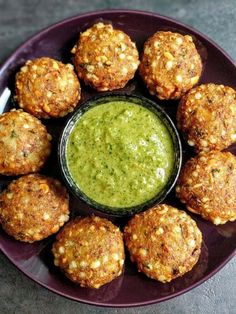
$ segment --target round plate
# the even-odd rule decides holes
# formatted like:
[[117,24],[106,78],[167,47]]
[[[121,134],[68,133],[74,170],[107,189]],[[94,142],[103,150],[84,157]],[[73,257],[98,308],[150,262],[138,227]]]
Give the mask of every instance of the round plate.
[[[82,288],[70,282],[53,264],[53,258],[51,252],[51,246],[54,236],[38,243],[26,244],[16,241],[0,230],[0,247],[3,253],[9,258],[11,262],[29,277],[43,286],[59,294],[75,300],[95,305],[123,307],[145,305],[162,301],[181,294],[200,284],[214,274],[232,258],[236,250],[236,222],[230,223],[220,226],[216,226],[191,213],[191,215],[196,221],[203,234],[204,243],[200,260],[191,272],[182,277],[165,284],[154,281],[137,272],[135,265],[130,262],[127,254],[124,274],[112,282],[97,290]],[[137,44],[139,50],[142,51],[144,41],[157,30],[171,30],[186,34],[191,34],[194,38],[205,65],[201,83],[214,82],[236,87],[236,67],[232,59],[218,46],[202,34],[191,28],[171,19],[156,14],[138,11],[118,10],[112,10],[85,14],[62,21],[44,30],[33,37],[16,50],[2,66],[0,70],[0,95],[7,86],[14,94],[14,79],[16,73],[26,60],[44,56],[52,57],[67,62],[72,62],[70,51],[77,40],[80,32],[99,21],[111,22],[115,28],[119,28],[129,34]],[[53,136],[54,151],[42,173],[60,178],[60,172],[57,164],[56,151],[58,137],[66,119],[44,121]],[[140,94],[153,100],[158,101],[149,95],[138,75],[122,90],[126,93]],[[71,198],[72,219],[75,215],[85,215],[92,212],[99,214],[72,197]],[[175,119],[177,102],[172,101],[158,103]],[[180,208],[185,208],[177,201],[173,190],[165,201]],[[82,85],[83,99],[99,94],[93,90]],[[13,179],[1,176],[0,180],[2,189]],[[191,154],[190,149],[184,144],[184,157],[188,158]],[[6,111],[14,105],[11,99],[5,108]],[[114,221],[123,225],[125,221]],[[236,146],[230,149],[236,153]]]

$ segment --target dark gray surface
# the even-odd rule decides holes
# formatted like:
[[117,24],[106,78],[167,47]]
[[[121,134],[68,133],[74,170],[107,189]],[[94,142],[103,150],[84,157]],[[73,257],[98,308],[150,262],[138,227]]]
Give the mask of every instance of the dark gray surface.
[[[175,0],[144,1],[127,0],[55,0],[49,1],[41,0],[0,0],[0,63],[22,42],[37,31],[55,22],[70,16],[89,11],[110,8],[123,8],[138,9],[156,12],[173,17],[193,26],[209,36],[227,51],[236,60],[236,0],[199,1]],[[166,302],[146,307],[129,309],[105,309],[77,303],[58,296],[37,285],[20,273],[4,256],[0,253],[0,314],[11,313],[31,313],[35,314],[42,313],[58,314],[63,313],[128,313],[193,314],[232,314],[236,314],[236,259],[231,260],[219,273],[202,285],[184,295]]]

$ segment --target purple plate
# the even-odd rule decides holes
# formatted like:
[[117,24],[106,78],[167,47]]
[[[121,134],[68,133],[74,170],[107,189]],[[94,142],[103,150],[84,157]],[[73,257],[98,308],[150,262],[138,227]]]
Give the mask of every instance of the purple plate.
[[[86,289],[72,283],[53,265],[53,260],[50,249],[54,236],[38,243],[26,244],[16,241],[0,230],[0,248],[13,264],[34,281],[59,294],[75,300],[95,305],[119,307],[137,306],[150,304],[166,300],[183,293],[202,283],[224,266],[234,255],[236,250],[236,222],[226,224],[222,226],[216,226],[191,213],[191,215],[196,221],[203,234],[204,242],[200,259],[192,271],[170,283],[164,284],[152,280],[137,272],[135,265],[130,262],[127,254],[124,274],[112,282],[97,290]],[[14,92],[14,75],[26,60],[44,56],[52,57],[67,62],[71,62],[71,56],[70,51],[78,38],[79,32],[87,28],[94,23],[99,21],[112,22],[113,26],[128,33],[141,51],[144,41],[157,30],[168,30],[177,31],[184,34],[191,34],[194,38],[205,65],[204,73],[201,79],[202,83],[211,82],[224,84],[236,88],[236,67],[233,61],[223,50],[204,35],[193,29],[169,18],[156,14],[138,11],[118,10],[111,10],[84,14],[58,23],[42,31],[30,39],[15,51],[2,66],[0,70],[0,95],[7,86]],[[66,119],[59,119],[45,122],[53,136],[54,152],[42,172],[60,178],[60,173],[56,158],[56,145],[59,134],[65,123]],[[139,94],[154,99],[147,92],[138,75],[123,89],[124,92]],[[97,213],[79,201],[71,197],[72,217],[78,214],[83,215],[93,212]],[[162,102],[161,104],[174,120],[178,102],[172,101],[166,103]],[[172,192],[164,202],[183,208]],[[84,100],[98,93],[82,85]],[[13,179],[0,176],[1,190]],[[189,148],[183,144],[185,158],[191,155]],[[15,104],[10,100],[4,110],[8,109]],[[236,145],[230,149],[236,154]],[[118,220],[117,223],[123,224],[125,221]]]

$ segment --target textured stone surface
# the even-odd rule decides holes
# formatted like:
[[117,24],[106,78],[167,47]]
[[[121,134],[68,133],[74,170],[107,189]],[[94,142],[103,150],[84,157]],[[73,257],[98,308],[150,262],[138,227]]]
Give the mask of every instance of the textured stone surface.
[[[22,42],[37,31],[61,19],[87,11],[110,8],[123,8],[138,9],[156,12],[176,18],[198,29],[209,36],[225,49],[236,60],[236,9],[235,0],[216,0],[212,1],[194,0],[145,0],[89,0],[18,0],[0,0],[0,63]],[[4,256],[0,253],[0,314],[18,313],[22,314],[27,313],[39,314],[44,313],[56,314],[73,313],[134,313],[187,314],[232,314],[236,313],[236,259],[231,260],[219,273],[199,287],[179,297],[163,303],[141,308],[121,309],[105,309],[82,304],[62,298],[37,285],[18,271]]]

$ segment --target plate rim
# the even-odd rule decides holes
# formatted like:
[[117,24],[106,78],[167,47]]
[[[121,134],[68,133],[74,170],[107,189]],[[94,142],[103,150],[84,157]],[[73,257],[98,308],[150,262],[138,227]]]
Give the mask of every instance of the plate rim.
[[[38,37],[42,36],[51,30],[64,24],[65,23],[72,22],[80,18],[84,18],[94,16],[112,13],[123,14],[136,14],[148,16],[174,23],[189,30],[195,34],[201,37],[209,43],[216,49],[222,53],[226,59],[228,59],[236,69],[236,63],[232,57],[221,47],[216,42],[200,31],[193,27],[174,18],[151,11],[126,9],[103,9],[105,10],[90,11],[74,15],[60,20],[45,27],[38,31],[28,38],[13,51],[3,62],[0,67],[0,77],[7,68],[16,54],[18,53],[33,40],[37,40]],[[197,287],[212,277],[226,265],[236,254],[236,247],[232,252],[225,260],[206,276],[195,283],[184,289],[167,296],[160,297],[158,300],[154,299],[147,301],[128,303],[113,303],[89,301],[71,296],[65,292],[61,292],[45,284],[22,268],[21,266],[16,264],[13,258],[9,256],[7,251],[2,247],[1,238],[0,239],[0,250],[13,265],[31,280],[52,292],[71,300],[94,306],[113,308],[126,308],[152,305],[150,304],[155,304],[169,300],[185,293]]]
[[154,299],[149,301],[138,302],[128,303],[128,305],[124,303],[114,303],[112,304],[104,302],[86,301],[82,299],[79,299],[76,297],[71,296],[64,292],[60,292],[54,288],[50,287],[35,277],[28,273],[19,265],[15,264],[14,259],[9,256],[8,255],[5,249],[3,249],[1,245],[1,240],[0,243],[0,249],[6,258],[10,261],[12,265],[16,268],[28,278],[35,283],[58,295],[70,300],[93,306],[111,308],[124,308],[141,307],[156,304],[170,300],[186,293],[194,289],[199,286],[212,277],[222,269],[226,266],[226,265],[232,258],[236,256],[236,249],[217,267],[211,272],[200,280],[186,288],[180,291],[176,292],[171,295],[166,296],[162,297],[157,300]]
[[186,23],[180,21],[174,18],[164,15],[155,12],[142,10],[122,9],[103,9],[105,10],[90,11],[79,14],[74,15],[70,17],[65,18],[49,25],[36,32],[30,36],[11,53],[0,66],[0,76],[16,53],[17,53],[32,40],[34,40],[38,37],[44,34],[52,29],[61,25],[65,23],[70,22],[79,18],[100,14],[116,13],[123,14],[121,13],[127,14],[127,13],[144,15],[149,16],[154,16],[158,18],[167,20],[168,21],[173,22],[185,28],[187,28],[198,35],[199,35],[212,44],[216,49],[220,50],[223,55],[232,62],[236,68],[236,62],[222,47],[209,37],[200,31]]

